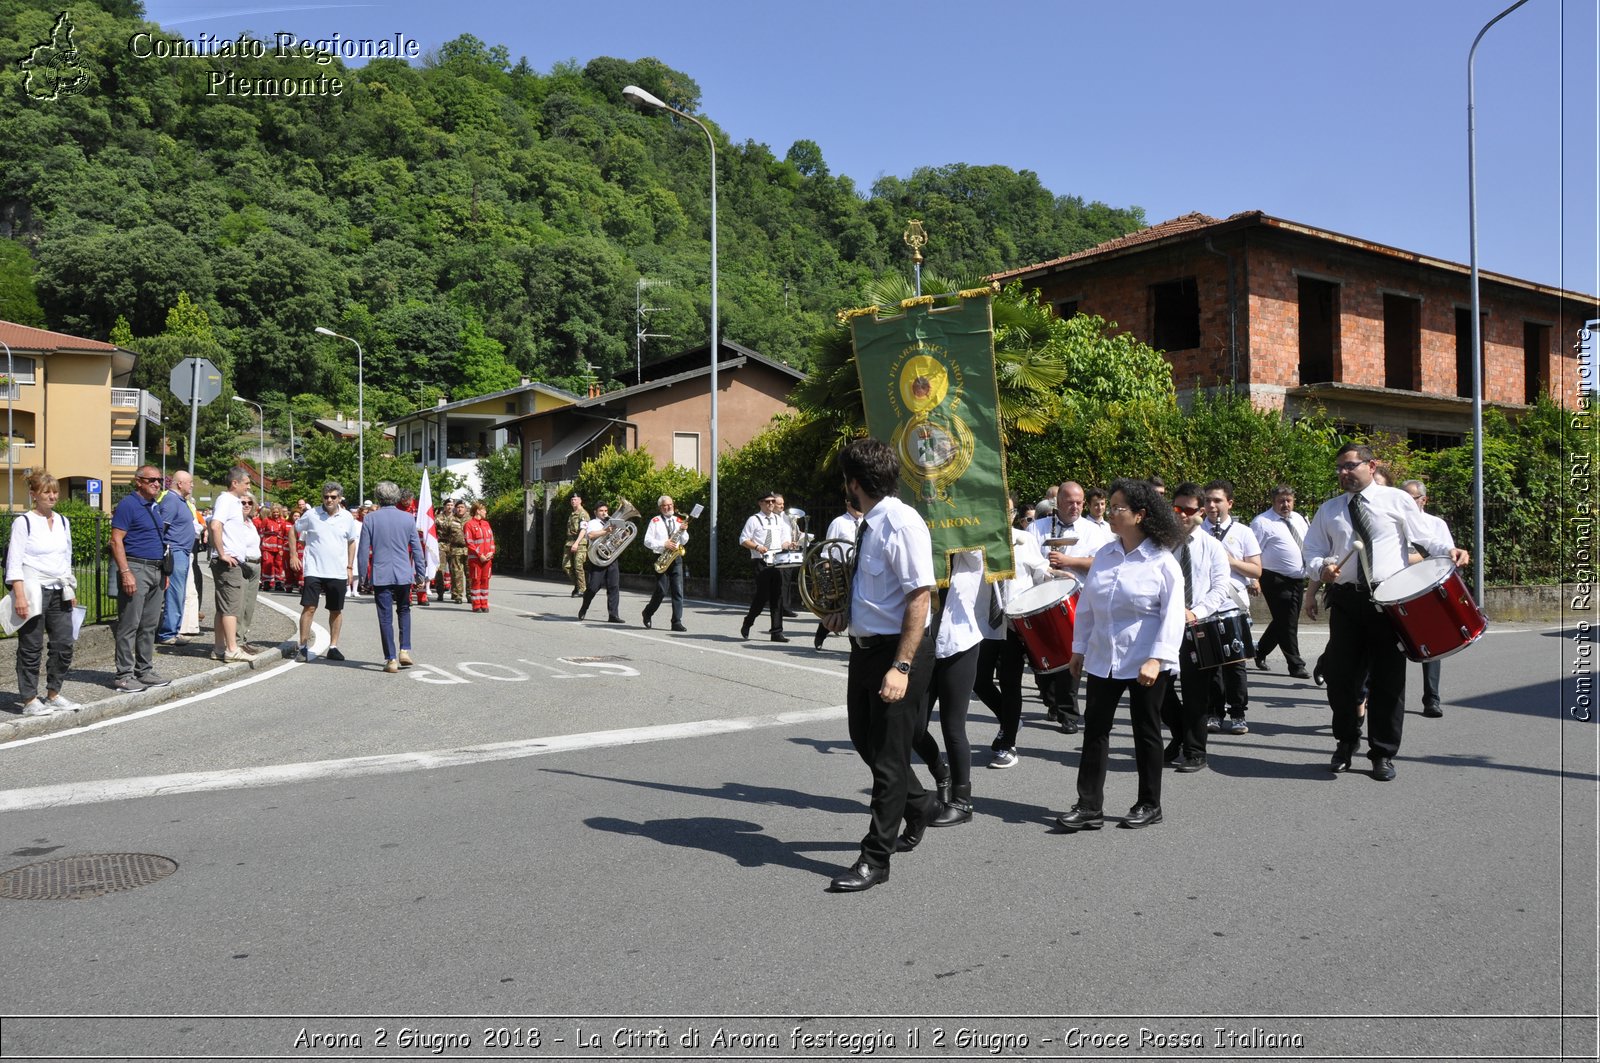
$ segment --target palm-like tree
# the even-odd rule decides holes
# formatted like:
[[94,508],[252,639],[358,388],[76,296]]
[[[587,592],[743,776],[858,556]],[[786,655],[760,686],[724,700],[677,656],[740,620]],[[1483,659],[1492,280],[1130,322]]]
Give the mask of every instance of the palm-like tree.
[[[1060,410],[1060,389],[1066,379],[1066,362],[1059,352],[1050,350],[1053,313],[1041,304],[1036,293],[1024,293],[1018,284],[996,293],[992,305],[995,334],[995,366],[1003,444],[1016,433],[1040,434]],[[840,322],[813,340],[813,363],[808,377],[791,392],[791,402],[801,411],[806,433],[830,439],[829,459],[854,438],[867,432],[861,390],[849,327]],[[866,301],[891,314],[916,295],[904,275],[890,274],[866,286]],[[960,285],[931,274],[924,274],[925,289],[942,294],[935,297],[936,305],[949,305],[957,298],[955,292],[985,287],[981,279]]]

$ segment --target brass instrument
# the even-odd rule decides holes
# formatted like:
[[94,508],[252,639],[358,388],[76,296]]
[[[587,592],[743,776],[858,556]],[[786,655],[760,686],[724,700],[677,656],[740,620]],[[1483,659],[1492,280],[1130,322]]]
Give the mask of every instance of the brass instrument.
[[803,564],[804,550],[811,537],[802,530],[802,524],[806,517],[805,511],[797,508],[789,508],[781,515],[789,530],[788,538],[784,541],[795,543],[795,548],[787,550],[778,549],[781,544],[773,542],[770,530],[769,534],[767,562],[775,568],[798,568]]
[[665,573],[682,555],[682,549],[688,539],[687,525],[690,520],[699,517],[703,510],[701,505],[697,504],[688,516],[676,515],[680,523],[679,528],[667,540],[654,565],[654,571],[658,574]]
[[626,498],[619,498],[617,512],[608,518],[606,529],[602,535],[588,540],[588,558],[592,567],[601,568],[611,566],[637,536],[638,528],[630,521],[641,514]]
[[817,541],[805,550],[798,577],[799,592],[804,605],[821,619],[841,613],[848,624],[855,564],[855,544],[852,540],[834,538]]

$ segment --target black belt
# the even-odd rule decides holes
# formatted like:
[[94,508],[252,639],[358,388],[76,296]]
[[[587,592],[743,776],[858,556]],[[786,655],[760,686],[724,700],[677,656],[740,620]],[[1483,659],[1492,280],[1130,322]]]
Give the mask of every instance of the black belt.
[[850,642],[856,649],[867,650],[875,649],[891,643],[897,644],[900,637],[899,633],[891,635],[872,635],[860,637],[850,635]]
[[148,565],[158,565],[162,564],[162,558],[156,558],[154,559],[130,556],[126,556],[126,560],[130,563],[138,563]]

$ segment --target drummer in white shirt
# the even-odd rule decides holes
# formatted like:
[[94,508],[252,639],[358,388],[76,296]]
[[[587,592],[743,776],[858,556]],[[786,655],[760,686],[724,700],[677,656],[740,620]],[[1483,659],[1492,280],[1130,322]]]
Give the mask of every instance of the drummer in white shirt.
[[[1261,548],[1251,528],[1231,518],[1234,492],[1234,484],[1224,479],[1215,479],[1204,486],[1204,497],[1207,513],[1204,530],[1215,537],[1225,548],[1229,556],[1233,603],[1248,617],[1250,593],[1261,573]],[[1245,660],[1228,662],[1213,671],[1210,717],[1207,728],[1233,735],[1248,734],[1246,719],[1248,704],[1248,674]]]
[[1173,492],[1173,509],[1176,519],[1189,536],[1174,552],[1184,573],[1185,633],[1179,664],[1180,697],[1177,683],[1169,687],[1162,708],[1162,719],[1173,735],[1165,750],[1164,761],[1183,773],[1199,772],[1206,767],[1207,727],[1213,678],[1211,670],[1199,666],[1192,625],[1233,606],[1228,554],[1221,544],[1201,527],[1204,518],[1203,491],[1196,483],[1181,483]]
[[[1426,512],[1427,495],[1426,486],[1422,481],[1413,479],[1403,482],[1401,489],[1411,496],[1418,509],[1418,522],[1431,530],[1435,538],[1442,542],[1448,542],[1453,549],[1455,545],[1452,534],[1447,524],[1435,515]],[[1423,683],[1422,703],[1424,717],[1439,718],[1443,716],[1440,694],[1441,667],[1439,659],[1422,663]]]
[[[1015,575],[1012,579],[986,583],[977,603],[976,617],[984,638],[980,646],[973,691],[999,722],[999,731],[991,744],[992,756],[987,767],[998,769],[1010,768],[1018,763],[1016,744],[1022,718],[1022,678],[1025,656],[1021,641],[1005,614],[1006,607],[1025,591],[1038,584],[1052,581],[1054,577],[1032,532],[1014,525],[1011,532]],[[1015,503],[1012,499],[1009,508],[1015,522]]]
[[[1078,482],[1067,480],[1058,486],[1055,513],[1035,521],[1032,531],[1052,569],[1082,581],[1086,577],[1096,552],[1114,538],[1109,528],[1096,524],[1084,516],[1085,492]],[[1078,680],[1069,670],[1062,671],[1035,678],[1047,709],[1047,719],[1058,718],[1063,733],[1072,734],[1078,732],[1082,721],[1077,700]]]

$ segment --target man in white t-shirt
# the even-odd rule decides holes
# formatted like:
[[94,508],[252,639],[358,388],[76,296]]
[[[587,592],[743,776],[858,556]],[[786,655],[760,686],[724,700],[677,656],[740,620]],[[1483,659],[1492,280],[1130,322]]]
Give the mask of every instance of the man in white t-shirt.
[[253,613],[259,585],[261,557],[261,539],[245,508],[250,491],[250,470],[236,465],[227,473],[228,489],[215,499],[210,536],[215,554],[211,563],[214,592],[215,627],[214,656],[229,662],[247,662],[254,659],[242,643]]
[[[291,526],[288,552],[289,564],[302,576],[298,658],[308,663],[315,658],[311,642],[312,625],[319,597],[324,598],[329,617],[329,644],[325,655],[333,662],[346,659],[338,647],[342,621],[343,605],[351,576],[355,573],[355,557],[361,527],[343,504],[342,484],[329,480],[322,489],[322,506],[308,510]],[[305,545],[303,559],[299,556],[298,545]]]
[[[1235,485],[1224,479],[1215,479],[1204,486],[1204,501],[1208,519],[1202,525],[1206,534],[1212,535],[1227,550],[1232,586],[1232,601],[1244,614],[1248,623],[1251,594],[1261,573],[1261,546],[1249,527],[1231,517]],[[1248,683],[1246,662],[1241,660],[1225,664],[1215,670],[1207,729],[1234,735],[1247,734]],[[1248,652],[1253,656],[1253,647],[1247,645]]]

